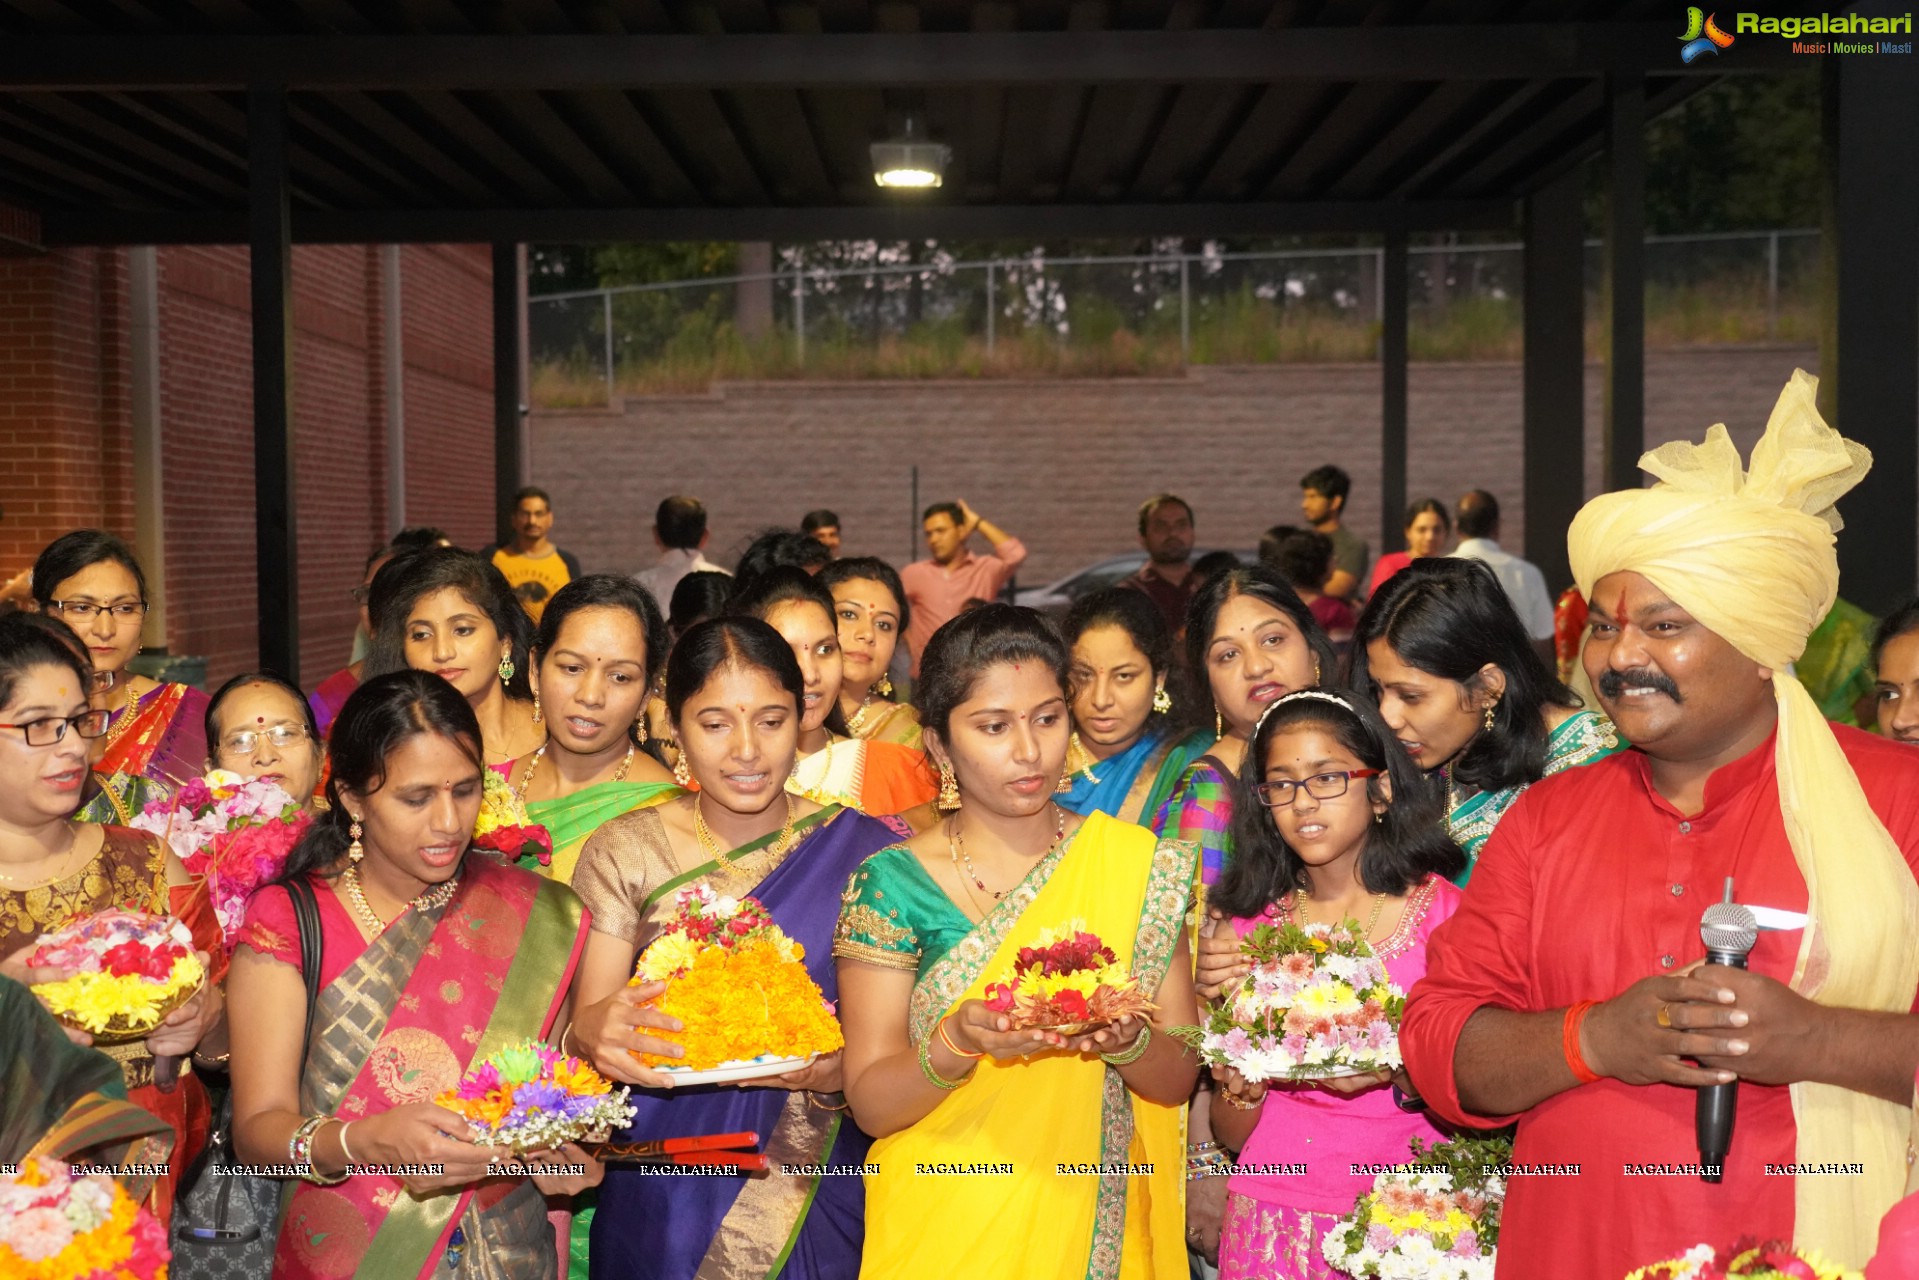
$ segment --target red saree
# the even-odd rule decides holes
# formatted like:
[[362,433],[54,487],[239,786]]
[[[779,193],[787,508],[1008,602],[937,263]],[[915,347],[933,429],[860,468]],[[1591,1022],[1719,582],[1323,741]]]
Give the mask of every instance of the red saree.
[[130,706],[117,710],[110,725],[103,754],[93,765],[94,771],[103,775],[126,774],[141,777],[173,789],[205,774],[209,755],[203,718],[210,698],[200,690],[180,684],[160,684]]

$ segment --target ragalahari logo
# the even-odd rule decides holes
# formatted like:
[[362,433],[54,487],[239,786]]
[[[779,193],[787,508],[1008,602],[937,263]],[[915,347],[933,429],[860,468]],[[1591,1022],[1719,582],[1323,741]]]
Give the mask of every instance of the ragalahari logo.
[[1680,54],[1683,62],[1689,65],[1706,54],[1715,54],[1733,43],[1734,37],[1715,25],[1716,14],[1709,15],[1697,6],[1687,8],[1687,23],[1685,31],[1679,38],[1684,42]]

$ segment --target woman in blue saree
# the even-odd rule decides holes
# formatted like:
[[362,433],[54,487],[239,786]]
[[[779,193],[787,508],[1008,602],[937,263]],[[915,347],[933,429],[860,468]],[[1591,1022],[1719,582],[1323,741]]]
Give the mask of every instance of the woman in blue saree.
[[1141,592],[1115,586],[1081,597],[1067,614],[1063,636],[1071,652],[1070,676],[1074,731],[1069,754],[1069,789],[1056,797],[1061,806],[1084,817],[1099,811],[1131,824],[1148,824],[1176,787],[1187,765],[1203,753],[1211,738],[1188,729],[1177,718],[1178,703],[1168,685],[1174,671],[1172,640],[1159,609]]
[[845,1113],[839,1053],[823,1057],[799,1072],[732,1086],[671,1087],[669,1078],[640,1064],[634,1050],[677,1055],[679,1049],[648,1034],[648,1028],[676,1029],[678,1024],[646,1005],[664,985],[626,986],[636,958],[673,914],[678,891],[703,881],[721,896],[754,896],[804,952],[807,969],[830,1001],[838,999],[831,944],[842,890],[863,859],[897,839],[890,827],[857,812],[792,796],[782,788],[797,753],[804,684],[797,660],[780,634],[755,618],[724,618],[695,625],[677,644],[668,663],[665,699],[698,792],[609,821],[585,843],[572,883],[594,916],[578,985],[580,1011],[565,1038],[569,1051],[589,1054],[602,1072],[632,1084],[638,1113],[622,1139],[638,1141],[694,1134],[754,1131],[770,1161],[769,1174],[655,1178],[613,1167],[601,1187],[588,1256],[592,1276],[738,1280],[852,1280],[859,1271],[864,1199],[860,1168],[870,1142]]

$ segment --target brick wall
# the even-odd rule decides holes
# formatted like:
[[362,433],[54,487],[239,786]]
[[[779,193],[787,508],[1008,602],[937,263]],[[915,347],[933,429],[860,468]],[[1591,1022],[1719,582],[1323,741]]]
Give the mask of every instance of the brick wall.
[[[0,258],[0,578],[26,566],[46,541],[71,528],[98,524],[130,537],[133,531],[125,252],[67,249],[33,258]],[[176,247],[158,253],[169,652],[207,656],[210,680],[217,681],[257,662],[248,252],[238,247]],[[301,246],[294,251],[294,404],[300,501],[301,675],[310,686],[345,662],[358,612],[350,597],[368,550],[386,537],[383,382],[379,250],[369,246]],[[408,520],[439,524],[477,545],[492,533],[490,258],[484,246],[421,247],[402,253],[402,318],[408,448]]]
[[[633,571],[654,561],[650,522],[659,498],[679,491],[701,496],[711,515],[710,557],[725,562],[764,524],[793,523],[811,507],[830,506],[844,520],[844,554],[878,554],[896,563],[921,555],[908,475],[919,465],[921,504],[960,496],[1028,544],[1021,585],[1040,585],[1110,554],[1137,548],[1136,504],[1160,489],[1180,493],[1196,506],[1200,544],[1251,549],[1269,524],[1299,521],[1297,477],[1324,461],[1337,462],[1354,476],[1349,522],[1379,550],[1379,375],[1374,364],[1196,368],[1184,377],[1124,380],[729,384],[706,396],[629,398],[621,411],[540,412],[531,419],[533,477],[555,494],[556,540],[580,556],[589,570]],[[1453,502],[1470,487],[1486,487],[1500,496],[1512,548],[1522,527],[1520,370],[1517,364],[1417,364],[1410,373],[1409,495]],[[1814,350],[1782,347],[1660,351],[1648,355],[1648,442],[1699,436],[1715,421],[1727,421],[1743,449],[1750,446],[1795,365],[1817,372]],[[1584,441],[1588,493],[1598,492],[1602,371],[1588,367]]]

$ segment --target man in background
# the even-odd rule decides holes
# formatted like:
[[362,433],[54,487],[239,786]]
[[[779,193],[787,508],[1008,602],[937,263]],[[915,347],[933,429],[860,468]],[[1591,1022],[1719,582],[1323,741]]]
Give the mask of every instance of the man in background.
[[583,574],[577,558],[556,546],[550,539],[553,522],[552,503],[547,491],[535,486],[524,487],[515,494],[512,521],[514,539],[493,549],[492,562],[503,573],[524,608],[537,625],[546,603],[559,589]]
[[1343,516],[1350,490],[1350,476],[1339,467],[1329,464],[1318,467],[1301,478],[1302,514],[1311,528],[1329,538],[1333,546],[1333,573],[1324,586],[1325,594],[1356,603],[1371,559],[1367,541],[1343,526]]
[[[973,511],[965,501],[937,503],[926,508],[921,525],[931,558],[907,565],[899,574],[912,613],[906,639],[913,658],[913,676],[917,676],[924,647],[938,627],[960,613],[969,599],[993,600],[1028,554],[1022,543]],[[992,551],[989,557],[974,556],[966,543],[976,530],[986,538]]]
[[1549,669],[1557,667],[1554,649],[1554,608],[1541,571],[1531,563],[1502,549],[1497,541],[1500,530],[1500,508],[1495,496],[1484,490],[1473,490],[1458,501],[1455,520],[1461,541],[1453,553],[1455,557],[1480,559],[1492,569]]
[[653,533],[661,554],[656,565],[635,575],[635,579],[653,595],[663,612],[668,611],[674,588],[682,578],[693,572],[725,571],[705,558],[702,551],[708,539],[707,514],[701,502],[692,496],[674,495],[662,500],[657,509]]
[[1160,611],[1171,635],[1179,635],[1185,626],[1186,609],[1199,583],[1198,576],[1192,573],[1190,559],[1195,537],[1195,518],[1189,504],[1176,495],[1161,492],[1141,505],[1138,516],[1139,537],[1149,559],[1139,570],[1117,584],[1144,593]]
[[800,523],[800,530],[826,547],[832,558],[838,558],[841,544],[841,523],[838,514],[828,509],[818,509],[807,512]]

